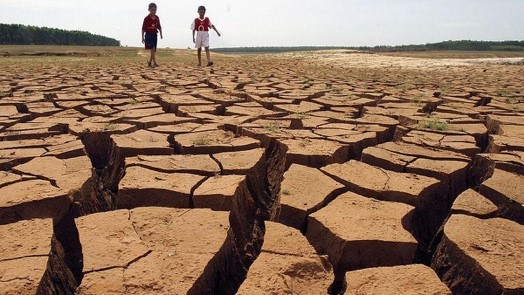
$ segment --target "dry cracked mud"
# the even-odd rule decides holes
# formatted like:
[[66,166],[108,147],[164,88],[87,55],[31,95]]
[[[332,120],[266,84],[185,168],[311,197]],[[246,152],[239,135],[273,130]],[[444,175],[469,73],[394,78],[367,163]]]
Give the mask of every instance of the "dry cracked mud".
[[186,54],[175,50],[163,66],[151,71],[132,58],[128,64],[90,60],[3,57],[0,79],[0,294],[524,294],[524,66],[469,60],[414,59],[349,52],[328,52],[251,56],[218,56],[216,68],[197,69],[184,60]]

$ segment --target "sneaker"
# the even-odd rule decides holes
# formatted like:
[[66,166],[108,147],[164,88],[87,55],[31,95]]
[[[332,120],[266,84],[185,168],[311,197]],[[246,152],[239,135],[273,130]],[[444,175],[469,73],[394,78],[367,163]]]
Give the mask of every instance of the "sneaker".
[[208,62],[207,67],[210,67],[214,65],[214,63],[212,62]]

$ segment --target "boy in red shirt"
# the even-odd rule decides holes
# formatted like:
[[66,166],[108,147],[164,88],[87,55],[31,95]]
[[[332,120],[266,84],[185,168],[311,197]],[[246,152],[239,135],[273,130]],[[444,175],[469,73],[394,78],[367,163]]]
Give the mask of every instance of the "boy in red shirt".
[[142,29],[142,41],[145,45],[145,49],[151,51],[150,59],[148,61],[148,67],[154,67],[158,66],[156,60],[157,42],[157,33],[160,32],[161,39],[163,39],[162,29],[160,23],[159,17],[156,15],[157,7],[156,3],[149,3],[149,15],[144,18]]
[[[195,19],[190,29],[193,31],[193,40],[198,50],[198,66],[202,66],[201,59],[202,47],[206,48],[205,49],[208,63],[207,66],[211,66],[214,64],[211,60],[209,48],[209,29],[212,28],[218,34],[219,38],[221,35],[216,28],[211,22],[209,18],[205,17],[206,9],[203,5],[198,8],[199,18]],[[195,32],[197,33],[195,39]]]

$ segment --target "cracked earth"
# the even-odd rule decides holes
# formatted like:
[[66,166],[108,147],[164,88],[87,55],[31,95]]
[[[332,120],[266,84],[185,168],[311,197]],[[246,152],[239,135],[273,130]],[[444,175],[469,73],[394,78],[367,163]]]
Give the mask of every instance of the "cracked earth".
[[524,294],[524,67],[520,64],[459,60],[423,59],[323,52],[258,56],[218,56],[215,68],[196,68],[183,59],[186,53],[176,53],[155,70],[146,69],[136,58],[127,63],[66,59],[3,58],[0,85],[0,294]]

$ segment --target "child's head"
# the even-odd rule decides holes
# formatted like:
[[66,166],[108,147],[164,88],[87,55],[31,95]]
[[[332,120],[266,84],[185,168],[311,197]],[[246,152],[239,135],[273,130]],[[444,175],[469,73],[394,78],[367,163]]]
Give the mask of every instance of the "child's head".
[[200,17],[203,18],[205,16],[206,10],[205,6],[199,6],[198,11]]
[[149,9],[149,11],[152,15],[156,14],[157,9],[157,5],[154,3],[150,3],[149,6],[148,11]]

